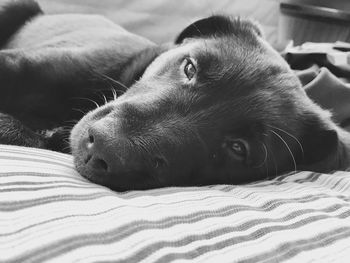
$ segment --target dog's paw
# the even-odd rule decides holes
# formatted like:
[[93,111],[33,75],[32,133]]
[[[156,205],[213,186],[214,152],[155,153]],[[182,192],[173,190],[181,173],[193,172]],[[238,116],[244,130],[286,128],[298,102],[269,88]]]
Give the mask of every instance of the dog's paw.
[[68,131],[62,127],[58,127],[51,130],[47,130],[43,132],[43,134],[46,139],[47,145],[46,145],[48,149],[65,153],[70,153],[70,147],[68,139],[69,135],[69,131]]

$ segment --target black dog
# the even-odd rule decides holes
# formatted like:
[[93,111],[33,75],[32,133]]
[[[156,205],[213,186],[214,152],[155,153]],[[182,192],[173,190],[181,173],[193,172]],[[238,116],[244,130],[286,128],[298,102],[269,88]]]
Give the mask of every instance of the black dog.
[[[64,151],[63,137],[67,121],[81,118],[83,113],[89,111],[72,130],[70,137],[71,148],[78,171],[90,180],[117,190],[140,189],[174,185],[198,185],[220,183],[240,183],[264,178],[297,169],[308,169],[325,172],[335,169],[345,169],[349,164],[348,155],[349,135],[333,123],[328,112],[315,105],[306,95],[299,81],[287,64],[263,39],[260,28],[250,21],[219,16],[212,16],[198,21],[184,29],[172,46],[159,46],[145,39],[132,34],[102,17],[86,15],[42,15],[37,3],[29,1],[12,1],[0,9],[0,95],[0,110],[5,113],[0,116],[0,142]],[[112,94],[117,92],[119,97],[94,110],[93,102],[101,99],[101,94]]]

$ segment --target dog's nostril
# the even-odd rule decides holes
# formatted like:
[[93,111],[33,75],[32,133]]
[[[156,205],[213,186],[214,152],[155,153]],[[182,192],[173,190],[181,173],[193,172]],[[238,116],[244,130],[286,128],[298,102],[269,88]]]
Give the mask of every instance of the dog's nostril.
[[89,135],[89,141],[90,143],[94,143],[94,136],[93,135]]
[[106,163],[107,162],[101,159],[95,159],[93,165],[95,169],[106,171],[108,170],[108,164]]

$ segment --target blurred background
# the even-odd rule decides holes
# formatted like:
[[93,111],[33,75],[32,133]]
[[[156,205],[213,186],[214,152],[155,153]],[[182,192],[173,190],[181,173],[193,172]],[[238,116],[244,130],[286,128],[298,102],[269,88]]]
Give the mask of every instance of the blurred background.
[[277,31],[279,4],[278,0],[193,0],[185,1],[163,0],[142,0],[144,1],[127,0],[38,0],[43,9],[47,13],[78,13],[101,14],[111,19],[131,32],[144,36],[158,43],[173,41],[177,34],[188,25],[194,21],[214,13],[222,13],[255,18],[263,25],[266,35],[270,42],[275,43],[277,40]]
[[121,25],[130,31],[148,38],[158,43],[172,41],[179,32],[191,22],[214,13],[221,13],[253,18],[260,22],[264,30],[267,40],[276,47],[282,45],[292,38],[297,45],[307,41],[322,42],[332,42],[337,40],[350,41],[350,0],[213,0],[198,0],[184,1],[162,0],[145,0],[141,1],[127,0],[38,0],[46,13],[78,13],[101,14]]

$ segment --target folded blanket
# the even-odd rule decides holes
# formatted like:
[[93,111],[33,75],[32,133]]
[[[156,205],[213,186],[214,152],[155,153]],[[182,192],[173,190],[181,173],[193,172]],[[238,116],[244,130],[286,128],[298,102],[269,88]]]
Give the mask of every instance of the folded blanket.
[[321,68],[319,72],[314,79],[304,86],[306,92],[311,99],[324,108],[330,110],[333,114],[333,119],[338,123],[344,127],[350,118],[350,86],[338,78],[333,74],[326,68]]
[[226,185],[216,185],[204,187],[172,188],[116,193],[104,187],[90,183],[75,172],[71,156],[45,150],[0,145],[0,262],[174,262],[343,262],[350,257],[350,174],[346,172],[337,172],[333,174],[323,174],[303,172],[281,176],[271,180],[238,186]]
[[320,67],[326,67],[334,74],[339,77],[350,78],[350,71],[349,58],[350,44],[345,42],[325,43],[317,43],[307,42],[299,46],[293,46],[293,43],[288,43],[287,47],[282,53],[282,54],[293,69],[299,70],[303,70],[308,68],[314,65],[318,65]]
[[334,43],[306,43],[300,46],[295,47],[291,46],[287,46],[286,50],[281,53],[290,65],[293,68],[304,86],[305,90],[310,98],[322,107],[329,110],[333,113],[333,120],[350,131],[350,84],[348,83],[350,76],[350,65],[348,65],[348,52],[350,49],[350,44],[341,42]]

